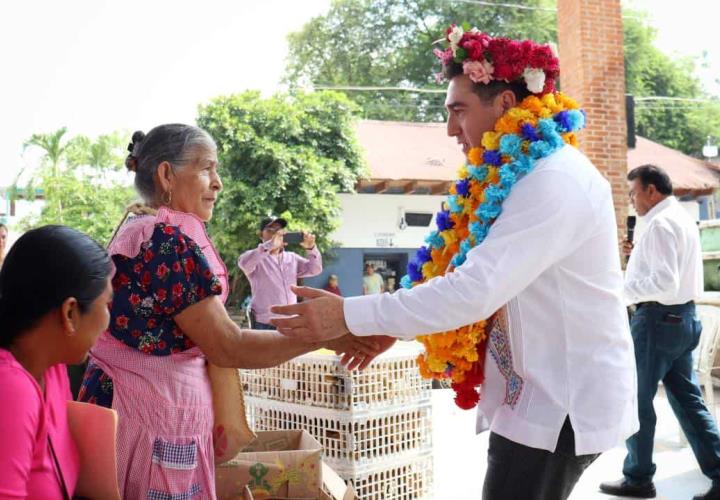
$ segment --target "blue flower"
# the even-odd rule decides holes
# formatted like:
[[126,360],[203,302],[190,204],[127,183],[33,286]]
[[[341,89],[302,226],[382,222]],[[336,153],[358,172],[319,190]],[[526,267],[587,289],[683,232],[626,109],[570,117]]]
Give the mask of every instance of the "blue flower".
[[530,123],[526,123],[521,126],[521,132],[525,138],[531,141],[536,141],[540,139],[539,135],[537,133],[536,129]]
[[513,169],[514,168],[512,164],[508,164],[500,168],[500,180],[502,184],[506,189],[510,189],[517,181],[517,177]]
[[442,211],[437,213],[436,218],[436,223],[439,231],[441,232],[454,227],[454,222],[450,219],[450,215],[448,211]]
[[566,132],[572,130],[572,121],[568,112],[569,111],[561,111],[554,116],[554,120],[559,126],[561,131]]
[[543,158],[547,156],[553,152],[555,148],[552,147],[548,142],[543,140],[544,141],[537,141],[530,144],[529,148],[529,152],[532,157],[536,159]]
[[571,110],[567,112],[568,114],[568,119],[571,125],[570,130],[572,131],[576,131],[581,129],[585,126],[585,122],[586,118],[584,112],[579,110]]
[[534,162],[530,156],[526,155],[522,155],[516,159],[513,163],[515,169],[519,176],[521,176],[529,172],[534,167]]
[[487,164],[495,166],[500,166],[502,163],[502,155],[497,151],[492,150],[488,150],[483,153],[483,161]]
[[468,164],[467,169],[469,176],[480,182],[486,181],[485,180],[488,175],[488,168],[484,166],[476,167]]
[[467,195],[469,191],[469,180],[465,179],[463,179],[459,181],[455,184],[457,194],[463,196],[467,196]]
[[476,221],[470,224],[469,229],[473,236],[474,236],[476,245],[483,241],[486,237],[489,231],[489,226],[482,221]]
[[468,252],[472,249],[472,244],[469,238],[464,240],[463,240],[460,245],[461,252],[466,254]]
[[476,215],[486,223],[497,217],[501,212],[501,206],[496,204],[489,203],[485,202],[476,210]]
[[455,195],[449,195],[447,201],[451,213],[460,213],[464,210],[463,209],[459,204],[457,200],[458,197]]
[[465,261],[466,260],[466,256],[463,252],[459,252],[452,258],[451,263],[454,267],[458,267],[462,265]]
[[401,287],[405,288],[406,289],[412,288],[413,284],[413,283],[409,275],[405,275],[401,278],[400,283]]
[[442,248],[445,244],[444,240],[440,234],[436,231],[432,231],[425,239],[425,241],[431,248],[438,249]]
[[426,247],[425,246],[421,246],[418,250],[416,254],[416,260],[421,263],[423,263],[427,262],[431,260],[431,254],[430,250]]
[[501,137],[500,142],[500,147],[499,149],[501,154],[512,157],[518,157],[521,153],[521,146],[522,142],[521,138],[517,135],[513,134],[508,134]]
[[416,261],[409,262],[407,267],[408,275],[413,282],[422,281],[423,277],[421,270]]
[[485,191],[485,198],[487,202],[492,203],[501,203],[506,198],[509,193],[509,189],[495,185],[490,185]]

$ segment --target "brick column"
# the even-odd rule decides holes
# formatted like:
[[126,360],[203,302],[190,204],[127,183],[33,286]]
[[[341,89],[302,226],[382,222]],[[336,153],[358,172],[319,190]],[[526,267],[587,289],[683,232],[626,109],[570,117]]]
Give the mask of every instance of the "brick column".
[[623,29],[620,0],[557,0],[558,16],[558,37],[560,57],[560,87],[563,92],[576,99],[587,113],[588,125],[580,135],[580,148],[612,184],[619,234],[624,239],[625,223],[629,203],[626,182],[627,157],[624,69]]

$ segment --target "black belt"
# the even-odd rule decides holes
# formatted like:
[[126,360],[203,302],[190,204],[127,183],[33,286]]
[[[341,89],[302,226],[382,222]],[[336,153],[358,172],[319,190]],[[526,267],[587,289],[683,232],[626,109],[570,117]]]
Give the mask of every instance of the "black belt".
[[671,307],[675,307],[684,306],[695,305],[694,301],[690,301],[686,303],[682,304],[668,305],[664,304],[654,301],[650,301],[646,302],[642,302],[637,304],[636,307],[639,308],[643,306],[650,306]]

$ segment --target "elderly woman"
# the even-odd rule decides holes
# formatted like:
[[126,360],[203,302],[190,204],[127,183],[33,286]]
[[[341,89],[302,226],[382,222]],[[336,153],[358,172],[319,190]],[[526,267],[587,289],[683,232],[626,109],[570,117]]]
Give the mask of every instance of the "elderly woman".
[[99,335],[107,328],[109,319],[108,307],[112,294],[110,282],[112,264],[105,250],[84,234],[63,226],[47,226],[26,232],[14,245],[0,274],[0,442],[0,498],[61,499],[73,497],[79,474],[79,456],[68,426],[66,404],[71,398],[65,364],[82,363]]
[[[148,205],[158,210],[156,214],[133,217],[120,227],[108,249],[117,269],[112,281],[115,294],[110,310],[110,326],[93,349],[79,399],[114,408],[119,413],[118,446],[118,476],[122,498],[214,498],[213,410],[206,361],[222,367],[257,368],[273,366],[320,346],[291,340],[275,332],[242,331],[229,317],[223,305],[228,292],[226,268],[206,233],[204,223],[211,219],[222,184],[217,171],[217,151],[213,139],[203,130],[189,125],[172,124],[155,127],[147,134],[134,132],[126,165],[135,175],[135,186]],[[368,358],[374,354],[371,346],[349,336],[328,347],[345,352],[366,351]]]

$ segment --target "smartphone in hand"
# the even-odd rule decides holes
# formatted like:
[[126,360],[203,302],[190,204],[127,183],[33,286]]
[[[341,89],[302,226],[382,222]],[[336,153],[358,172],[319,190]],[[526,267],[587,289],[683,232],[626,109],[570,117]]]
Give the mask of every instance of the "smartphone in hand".
[[301,243],[304,239],[304,234],[301,232],[289,232],[284,234],[284,242],[290,244],[297,244]]

